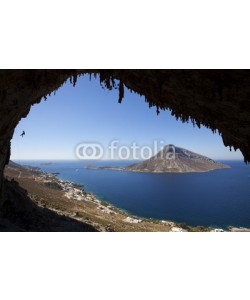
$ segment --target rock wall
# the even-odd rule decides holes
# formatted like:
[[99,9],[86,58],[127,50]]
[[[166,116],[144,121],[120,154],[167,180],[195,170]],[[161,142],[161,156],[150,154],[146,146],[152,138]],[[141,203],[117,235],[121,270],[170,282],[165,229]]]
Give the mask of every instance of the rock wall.
[[161,109],[170,109],[175,116],[185,122],[190,120],[199,126],[203,124],[213,131],[217,129],[221,133],[224,144],[241,150],[246,162],[250,162],[250,71],[246,70],[0,70],[0,194],[1,198],[0,203],[4,201],[3,170],[10,157],[10,143],[14,130],[21,118],[26,117],[32,104],[39,103],[41,99],[56,90],[69,78],[74,86],[77,82],[77,77],[86,74],[100,78],[100,83],[108,89],[118,88],[119,94],[118,99],[120,103],[124,96],[124,86],[132,91],[144,96],[150,107],[155,105],[157,112]]

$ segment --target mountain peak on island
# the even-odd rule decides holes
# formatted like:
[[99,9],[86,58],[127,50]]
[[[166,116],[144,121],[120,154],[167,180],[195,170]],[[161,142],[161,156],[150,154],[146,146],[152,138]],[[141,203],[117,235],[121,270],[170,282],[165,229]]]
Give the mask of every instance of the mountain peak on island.
[[215,161],[205,156],[198,154],[186,149],[170,144],[163,147],[163,149],[149,159],[139,163],[131,165],[125,168],[127,170],[141,172],[153,172],[157,173],[170,172],[178,173],[193,172],[205,172],[217,169],[228,168],[230,166]]

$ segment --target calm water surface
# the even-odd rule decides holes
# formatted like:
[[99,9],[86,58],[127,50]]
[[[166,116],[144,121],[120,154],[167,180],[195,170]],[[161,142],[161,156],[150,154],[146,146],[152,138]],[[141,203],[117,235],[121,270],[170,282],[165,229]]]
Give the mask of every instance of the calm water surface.
[[191,225],[218,226],[225,228],[229,225],[250,227],[250,167],[239,161],[231,161],[223,162],[230,165],[231,169],[225,169],[217,170],[205,173],[168,174],[140,173],[110,170],[96,170],[83,168],[88,164],[101,166],[102,165],[124,166],[132,163],[128,161],[91,162],[81,161],[53,161],[53,165],[41,165],[41,161],[22,161],[21,163],[40,167],[43,170],[49,172],[60,172],[59,177],[64,180],[68,180],[84,185],[86,191],[93,193],[103,200],[108,202],[135,215],[143,217],[172,220],[178,222],[184,222]]

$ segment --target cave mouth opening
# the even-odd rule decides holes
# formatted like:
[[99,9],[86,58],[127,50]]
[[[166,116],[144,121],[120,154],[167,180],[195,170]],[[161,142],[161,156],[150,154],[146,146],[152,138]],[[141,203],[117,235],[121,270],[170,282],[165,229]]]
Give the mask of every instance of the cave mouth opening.
[[[41,100],[48,98],[46,103],[50,105],[52,99],[48,99],[56,91],[56,98],[68,79],[74,91],[81,86],[82,75],[92,76],[96,78],[93,82],[101,84],[105,95],[111,93],[113,98],[110,102],[116,103],[121,112],[126,112],[127,109],[133,114],[137,125],[142,127],[146,134],[154,134],[159,132],[159,128],[151,128],[152,124],[149,120],[152,116],[147,115],[146,123],[142,123],[141,118],[145,113],[154,115],[159,122],[164,119],[165,114],[172,115],[173,122],[187,128],[192,127],[192,123],[197,124],[196,130],[202,133],[206,130],[214,137],[221,142],[221,136],[225,146],[233,147],[235,149],[240,149],[246,162],[250,160],[250,112],[249,102],[250,88],[250,75],[248,71],[230,70],[11,70],[0,72],[0,98],[1,108],[0,131],[0,216],[3,211],[8,217],[19,216],[24,216],[23,222],[27,224],[27,218],[37,228],[32,217],[35,209],[40,216],[40,211],[33,207],[24,190],[14,183],[9,182],[4,179],[4,167],[9,161],[11,153],[11,140],[15,130],[21,119],[25,120],[26,116],[33,117],[29,113],[32,105],[40,103],[37,107],[42,107]],[[143,108],[138,106],[136,101],[129,101],[126,95],[136,95],[144,98],[137,101],[144,104]],[[123,119],[117,115],[117,123],[111,127],[120,130],[119,125]],[[51,110],[46,110],[41,127],[49,121],[47,114]],[[19,138],[24,142],[31,132],[25,128],[21,129],[27,131],[27,135]],[[168,143],[182,146],[182,144],[170,139]],[[52,131],[56,128],[55,117],[50,129]],[[132,134],[139,134],[133,128],[128,131]],[[54,141],[52,139],[45,146],[52,146]],[[92,133],[93,126],[88,127],[88,131]],[[74,98],[70,95],[67,103]],[[94,111],[97,107],[92,107],[89,111]],[[217,129],[219,134],[212,135]],[[57,113],[62,113],[59,106]],[[175,117],[181,121],[176,123]],[[100,129],[95,131],[100,134]],[[108,100],[106,106],[110,105]],[[155,114],[160,111],[160,115]],[[78,229],[78,224],[74,224]]]
[[112,81],[117,80],[119,93],[118,99],[121,103],[124,93],[124,87],[144,97],[149,106],[161,110],[170,109],[173,115],[185,122],[189,120],[194,121],[198,126],[203,125],[212,130],[218,130],[222,137],[224,145],[236,149],[240,149],[246,162],[250,162],[250,104],[249,100],[250,90],[250,70],[117,70],[0,70],[0,99],[1,109],[0,132],[0,183],[1,199],[4,199],[3,176],[4,167],[9,162],[11,151],[10,143],[17,125],[21,119],[27,116],[32,105],[59,89],[69,78],[74,86],[80,76],[87,74],[95,77],[99,76],[100,81],[108,90],[115,88]]
[[[117,80],[109,79],[103,82],[98,75],[91,79],[91,74],[78,77],[78,85],[76,77],[69,78],[60,88],[44,98],[39,104],[32,107],[27,117],[21,120],[17,126],[12,141],[12,154],[11,159],[17,162],[32,160],[84,159],[84,157],[79,157],[75,151],[80,142],[96,144],[102,148],[103,155],[100,159],[121,159],[140,160],[147,159],[156,154],[167,144],[174,144],[218,160],[235,159],[243,159],[240,155],[232,155],[229,150],[225,152],[228,156],[222,157],[224,146],[221,142],[221,138],[216,131],[212,132],[202,125],[196,126],[195,122],[184,122],[176,117],[167,109],[163,110],[149,105],[143,97],[126,88],[122,87],[122,98],[120,88],[121,84]],[[216,150],[220,153],[220,157],[213,156]],[[125,96],[124,103],[119,105],[121,99]],[[107,150],[111,147],[115,148],[116,152]],[[133,144],[138,151],[132,151]],[[93,154],[93,149],[88,158]],[[26,135],[22,136],[24,130]],[[67,151],[62,151],[67,147]]]

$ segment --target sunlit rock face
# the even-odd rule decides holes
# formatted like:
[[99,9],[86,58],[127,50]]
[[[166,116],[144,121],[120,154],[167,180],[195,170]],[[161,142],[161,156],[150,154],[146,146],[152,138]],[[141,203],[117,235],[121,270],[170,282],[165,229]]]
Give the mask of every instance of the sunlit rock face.
[[[74,85],[78,76],[85,74],[99,78],[102,85],[108,89],[117,88],[119,103],[124,96],[124,87],[145,97],[150,106],[155,106],[157,111],[161,109],[170,109],[175,116],[183,121],[191,120],[199,126],[203,124],[212,130],[217,130],[221,133],[224,144],[241,150],[246,161],[250,161],[250,72],[246,70],[0,70],[0,106],[1,110],[0,121],[0,183],[1,195],[3,191],[3,170],[10,157],[10,142],[15,128],[19,121],[28,114],[32,104],[38,103],[45,97],[56,90],[69,78]],[[2,194],[0,202],[4,199]]]
[[168,173],[177,173],[200,172],[206,172],[211,171],[216,169],[229,168],[229,166],[215,161],[209,158],[199,154],[193,152],[183,148],[177,147],[173,145],[167,145],[155,155],[149,159],[139,163],[131,165],[125,168],[126,170],[140,172]]

